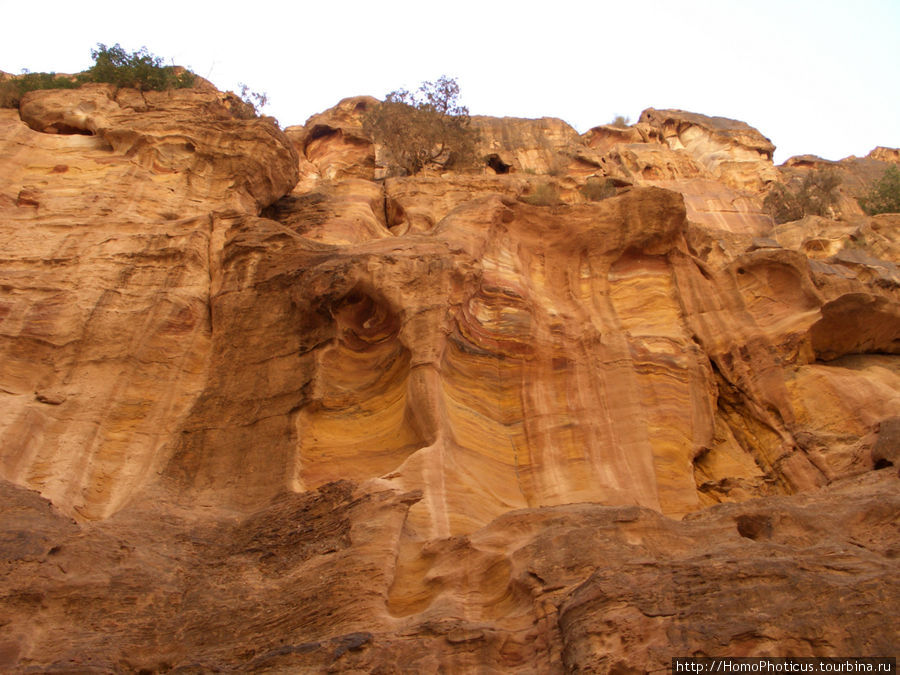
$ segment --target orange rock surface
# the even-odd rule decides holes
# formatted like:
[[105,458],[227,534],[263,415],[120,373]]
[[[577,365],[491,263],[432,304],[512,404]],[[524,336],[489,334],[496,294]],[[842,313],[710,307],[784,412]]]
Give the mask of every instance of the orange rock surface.
[[[854,201],[871,178],[898,155],[888,148],[834,164],[844,179],[837,218],[812,217],[776,226],[761,206],[767,186],[821,165],[813,156],[773,167],[771,142],[747,124],[680,111],[648,109],[634,127],[599,126],[582,135],[558,119],[475,118],[480,166],[453,172],[437,165],[416,176],[390,175],[361,121],[376,99],[352,97],[284,133],[269,119],[246,119],[233,97],[206,87],[157,93],[88,85],[79,90],[30,92],[17,110],[0,110],[0,490],[0,545],[6,558],[0,614],[0,668],[7,670],[215,670],[395,672],[652,672],[679,655],[892,655],[900,644],[890,616],[899,599],[897,443],[900,438],[900,215],[865,216]],[[586,184],[608,180],[613,196],[592,202]],[[556,189],[558,205],[528,203],[544,185]]]

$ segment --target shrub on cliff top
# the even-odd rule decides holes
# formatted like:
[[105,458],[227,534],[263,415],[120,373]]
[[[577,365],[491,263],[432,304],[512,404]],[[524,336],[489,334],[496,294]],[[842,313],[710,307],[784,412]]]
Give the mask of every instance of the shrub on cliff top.
[[861,206],[867,214],[872,215],[883,213],[900,213],[900,167],[893,165],[887,168],[881,178],[876,181],[871,185],[867,195],[859,200]]
[[195,80],[195,75],[189,71],[163,65],[163,59],[152,54],[144,47],[129,54],[118,43],[111,48],[99,43],[96,48],[90,51],[95,64],[86,71],[73,75],[59,75],[55,73],[23,71],[22,76],[0,82],[0,106],[5,107],[16,107],[26,92],[43,89],[72,89],[90,82],[109,83],[119,87],[131,87],[143,90],[160,90],[191,87]]
[[91,54],[95,63],[86,73],[88,82],[103,82],[113,84],[119,87],[130,87],[142,90],[161,90],[191,87],[196,77],[188,71],[177,72],[175,66],[164,66],[162,58],[152,54],[144,47],[129,54],[119,44],[109,47],[103,44],[98,44],[96,49],[92,49]]
[[798,220],[806,215],[832,216],[840,198],[837,189],[841,182],[840,176],[834,169],[816,169],[807,173],[798,189],[794,190],[784,184],[775,184],[763,202],[764,208],[778,224]]
[[424,81],[415,93],[401,89],[390,92],[382,104],[374,107],[367,113],[363,121],[364,130],[378,143],[383,145],[393,165],[410,175],[414,175],[431,163],[460,167],[472,162],[474,158],[475,132],[471,129],[468,109],[458,104],[459,88],[456,80],[443,76],[434,82]]
[[16,107],[24,94],[30,91],[45,89],[77,88],[83,83],[73,76],[59,75],[52,73],[41,72],[35,73],[23,71],[22,75],[14,79],[8,79],[0,82],[0,107]]

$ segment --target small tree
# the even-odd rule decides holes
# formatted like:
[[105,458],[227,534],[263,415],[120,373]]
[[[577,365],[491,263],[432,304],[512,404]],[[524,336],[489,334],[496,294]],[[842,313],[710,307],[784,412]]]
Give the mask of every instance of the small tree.
[[87,81],[109,83],[121,87],[131,87],[143,90],[159,90],[189,87],[193,85],[195,76],[188,71],[176,72],[175,66],[165,66],[162,58],[152,54],[144,47],[129,54],[117,43],[111,48],[101,43],[90,52],[95,63],[86,73]]
[[260,116],[264,107],[268,104],[268,98],[267,93],[252,91],[247,84],[239,83],[240,89],[240,95],[230,91],[226,95],[227,104],[233,117],[240,119],[247,120],[256,118]]
[[268,95],[264,92],[259,92],[250,90],[249,86],[243,83],[239,83],[240,89],[241,89],[240,96],[241,100],[252,107],[257,116],[268,103]]
[[431,163],[440,163],[446,166],[463,166],[474,159],[475,134],[471,128],[468,109],[458,103],[459,87],[455,79],[443,76],[434,82],[425,81],[414,94],[402,89],[390,92],[382,104],[374,107],[363,119],[364,130],[385,147],[394,164],[410,175],[414,175]]
[[800,219],[807,215],[831,216],[839,200],[837,189],[841,182],[840,175],[832,169],[817,169],[807,173],[798,190],[793,190],[784,184],[776,184],[766,197],[763,204],[764,208],[778,224]]
[[900,213],[900,167],[891,164],[885,171],[881,178],[876,181],[871,185],[867,195],[859,200],[861,206],[867,214],[872,215],[883,213]]

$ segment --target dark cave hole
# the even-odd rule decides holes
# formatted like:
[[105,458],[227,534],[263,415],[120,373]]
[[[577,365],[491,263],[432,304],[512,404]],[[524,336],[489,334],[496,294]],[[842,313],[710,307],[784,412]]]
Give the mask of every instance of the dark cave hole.
[[44,133],[53,133],[61,135],[85,135],[89,136],[93,135],[90,130],[69,125],[62,123],[58,123],[44,129]]
[[492,154],[486,158],[487,165],[497,174],[508,174],[511,168],[511,164],[507,164],[496,154]]
[[329,136],[335,135],[339,133],[339,130],[327,125],[315,125],[309,133],[307,140],[307,146],[310,141]]
[[339,306],[356,305],[360,303],[366,297],[363,293],[358,290],[353,290],[340,301]]
[[737,517],[736,522],[738,533],[743,537],[753,540],[757,540],[771,537],[772,531],[772,522],[770,517],[759,514],[749,515],[745,514]]

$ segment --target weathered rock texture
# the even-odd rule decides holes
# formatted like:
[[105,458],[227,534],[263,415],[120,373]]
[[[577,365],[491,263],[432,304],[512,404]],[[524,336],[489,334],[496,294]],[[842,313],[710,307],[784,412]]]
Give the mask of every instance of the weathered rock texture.
[[[482,165],[460,173],[435,166],[417,176],[393,177],[361,125],[375,99],[353,98],[282,133],[269,119],[247,119],[233,98],[208,88],[143,94],[96,85],[78,90],[28,93],[18,110],[0,110],[0,478],[0,544],[5,562],[0,609],[0,668],[13,671],[210,670],[408,672],[662,672],[675,655],[892,655],[900,645],[892,614],[899,601],[897,459],[900,432],[900,215],[865,216],[852,198],[897,155],[890,148],[835,164],[845,177],[838,219],[812,218],[776,226],[760,206],[766,186],[819,166],[814,156],[772,166],[772,144],[748,124],[677,111],[648,109],[634,127],[599,126],[580,136],[563,121],[474,118]],[[605,181],[617,194],[591,202],[590,181]],[[527,203],[549,185],[559,204]]]

